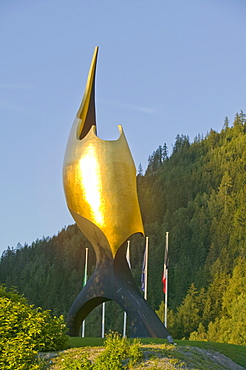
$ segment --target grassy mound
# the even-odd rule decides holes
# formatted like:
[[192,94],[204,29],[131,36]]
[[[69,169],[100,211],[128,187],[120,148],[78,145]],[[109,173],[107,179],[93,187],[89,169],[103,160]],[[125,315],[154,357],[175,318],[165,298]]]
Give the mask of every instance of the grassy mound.
[[160,369],[206,370],[240,370],[246,367],[246,346],[206,342],[178,340],[176,346],[167,344],[166,340],[153,338],[142,338],[141,343],[121,338],[116,334],[112,334],[105,341],[100,338],[69,338],[69,345],[71,348],[57,354],[53,354],[54,357],[49,359],[49,370],[88,369],[110,369],[114,370],[123,369]]

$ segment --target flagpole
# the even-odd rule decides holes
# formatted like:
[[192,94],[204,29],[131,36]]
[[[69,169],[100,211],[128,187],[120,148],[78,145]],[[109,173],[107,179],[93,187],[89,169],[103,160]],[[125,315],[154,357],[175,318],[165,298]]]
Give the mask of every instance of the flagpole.
[[148,273],[148,251],[149,237],[146,237],[146,246],[145,250],[146,256],[146,262],[145,269],[144,282],[145,286],[144,293],[144,299],[147,300],[147,289]]
[[103,302],[102,307],[102,338],[104,338],[105,334],[105,302]]
[[169,232],[166,232],[166,243],[164,259],[164,274],[165,274],[164,278],[166,279],[165,282],[165,293],[164,291],[165,299],[165,307],[164,320],[164,324],[167,329],[167,312],[168,294],[168,265],[167,267],[168,259],[168,236]]
[[[87,281],[87,274],[88,258],[88,248],[85,248],[85,266],[84,273],[83,288],[86,285]],[[85,319],[82,323],[82,337],[84,337],[85,333]]]
[[[126,259],[129,266],[129,268],[131,268],[130,261],[130,242],[128,239],[127,244]],[[126,336],[126,326],[127,318],[127,314],[124,310],[124,314],[123,329],[123,338],[127,337]]]

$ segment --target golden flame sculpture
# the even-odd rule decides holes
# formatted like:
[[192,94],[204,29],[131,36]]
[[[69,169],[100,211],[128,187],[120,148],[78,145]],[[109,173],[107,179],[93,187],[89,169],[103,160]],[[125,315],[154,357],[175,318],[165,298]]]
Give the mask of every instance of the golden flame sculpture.
[[84,97],[74,122],[69,138],[65,155],[63,176],[64,182],[64,188],[69,209],[78,226],[88,239],[93,243],[95,231],[93,225],[88,231],[88,226],[84,224],[84,219],[88,220],[102,232],[107,240],[113,256],[115,255],[119,247],[133,234],[138,232],[143,233],[143,225],[137,196],[136,183],[136,169],[122,127],[118,125],[120,134],[118,140],[112,141],[108,141],[102,140],[96,136],[96,126],[91,113],[89,125],[88,120],[91,97],[94,92],[95,67],[98,50],[96,47],[94,54],[89,74]]
[[95,271],[73,304],[68,314],[67,320],[71,335],[78,335],[81,323],[90,312],[98,305],[107,300],[116,300],[128,314],[130,319],[131,336],[150,336],[167,337],[168,333],[158,318],[142,297],[135,285],[125,258],[126,240],[134,233],[144,233],[141,215],[138,201],[136,185],[136,169],[122,127],[119,125],[119,139],[112,141],[101,140],[96,133],[95,94],[95,78],[98,47],[96,47],[94,53],[82,102],[78,111],[71,130],[65,154],[63,172],[64,189],[68,207],[78,226],[92,244],[96,252],[97,264]]

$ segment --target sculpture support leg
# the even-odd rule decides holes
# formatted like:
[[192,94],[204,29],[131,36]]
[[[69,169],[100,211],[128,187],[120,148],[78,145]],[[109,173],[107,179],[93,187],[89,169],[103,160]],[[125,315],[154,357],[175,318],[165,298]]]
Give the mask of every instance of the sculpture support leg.
[[80,328],[82,322],[95,307],[108,300],[112,300],[116,302],[121,306],[123,310],[127,312],[130,324],[130,337],[152,337],[167,338],[170,334],[158,317],[148,304],[143,298],[136,286],[126,260],[125,255],[125,245],[121,245],[114,260],[108,256],[100,259],[100,262],[97,266],[93,274],[74,302],[68,314],[67,321],[69,329],[69,335],[78,337]]

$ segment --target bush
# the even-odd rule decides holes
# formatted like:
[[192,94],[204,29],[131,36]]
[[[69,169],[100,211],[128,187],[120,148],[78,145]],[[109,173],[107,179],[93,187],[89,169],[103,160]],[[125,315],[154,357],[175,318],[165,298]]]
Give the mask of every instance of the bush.
[[43,311],[40,309],[35,309],[29,304],[25,298],[17,294],[15,290],[8,292],[4,286],[0,284],[0,369],[12,370],[40,369],[41,367],[37,357],[38,351],[56,350],[63,349],[67,341],[66,330],[67,330],[62,317],[56,317],[52,318],[49,311]]
[[61,370],[92,370],[93,368],[92,362],[91,361],[88,357],[88,353],[86,352],[85,352],[75,358],[71,359],[70,356],[64,359],[64,361],[62,365]]
[[107,336],[104,345],[104,349],[99,355],[97,350],[84,349],[81,351],[68,350],[59,355],[59,359],[54,360],[55,364],[54,368],[61,368],[61,370],[112,370],[129,369],[142,359],[142,352],[140,349],[140,341],[135,339],[132,344],[126,339],[121,337],[118,333],[110,332]]
[[121,338],[121,336],[117,333],[110,332],[107,336],[105,343],[104,342],[105,349],[96,359],[93,369],[98,370],[103,370],[107,369],[112,370],[118,370],[126,368],[133,365],[141,360],[142,356],[142,353],[140,349],[140,344],[139,340],[134,340],[132,346],[126,338]]

